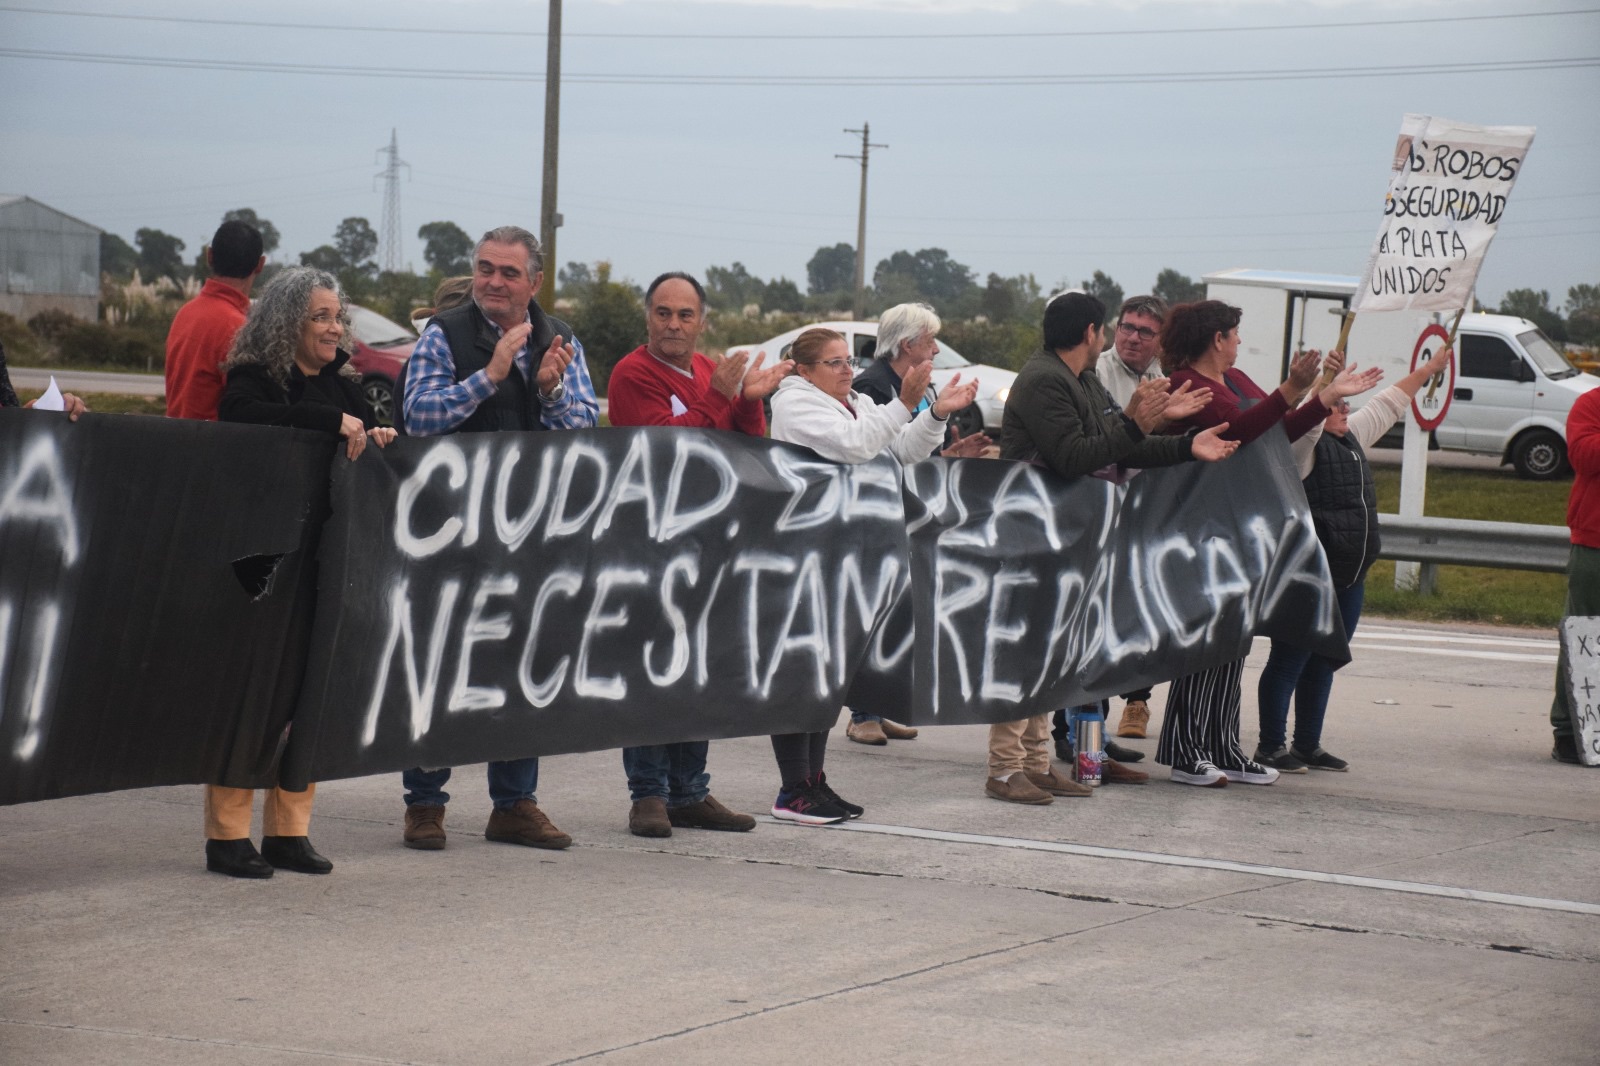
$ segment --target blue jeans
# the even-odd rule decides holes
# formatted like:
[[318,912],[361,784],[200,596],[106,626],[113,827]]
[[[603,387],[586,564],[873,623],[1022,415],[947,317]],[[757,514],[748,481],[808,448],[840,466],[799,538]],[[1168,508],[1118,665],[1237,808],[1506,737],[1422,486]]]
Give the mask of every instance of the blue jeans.
[[[539,758],[531,758],[503,761],[492,761],[487,764],[488,790],[495,809],[508,808],[523,798],[537,802],[535,796],[538,780]],[[404,771],[402,777],[406,789],[405,802],[407,806],[418,804],[443,806],[449,802],[449,794],[443,790],[451,775],[451,768],[430,770],[413,768]]]
[[872,714],[851,709],[851,724],[859,724],[870,721],[882,721],[881,716]]
[[[1258,685],[1260,749],[1269,753],[1279,751],[1285,744],[1287,720],[1291,696],[1295,707],[1294,748],[1304,754],[1314,751],[1319,747],[1334,671],[1333,663],[1324,657],[1275,639]],[[1336,590],[1337,603],[1347,636],[1353,637],[1364,603],[1364,579],[1349,588]]]
[[706,740],[624,748],[622,752],[624,768],[627,773],[631,799],[635,802],[651,797],[662,797],[670,808],[689,806],[704,800],[709,794],[709,775],[705,769],[709,744]]

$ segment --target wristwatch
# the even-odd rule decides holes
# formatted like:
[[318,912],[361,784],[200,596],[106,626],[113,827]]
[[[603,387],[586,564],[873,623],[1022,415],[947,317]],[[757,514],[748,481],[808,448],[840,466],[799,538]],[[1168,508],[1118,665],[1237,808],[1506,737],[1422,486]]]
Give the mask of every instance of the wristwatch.
[[559,377],[553,388],[547,393],[541,390],[537,390],[541,402],[549,404],[559,402],[563,397],[565,393],[564,380]]

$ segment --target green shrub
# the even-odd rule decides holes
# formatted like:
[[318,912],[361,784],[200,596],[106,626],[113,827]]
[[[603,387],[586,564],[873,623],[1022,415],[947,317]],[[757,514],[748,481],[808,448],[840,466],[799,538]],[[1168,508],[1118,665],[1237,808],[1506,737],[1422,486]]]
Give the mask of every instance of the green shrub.
[[7,364],[17,366],[29,366],[42,364],[47,360],[48,354],[43,344],[21,321],[12,315],[0,312],[0,343],[5,349]]
[[972,362],[996,366],[1018,371],[1042,343],[1039,328],[1013,323],[996,323],[984,321],[955,321],[945,320],[939,337]]
[[39,312],[28,320],[28,329],[36,336],[49,345],[58,344],[62,337],[82,323],[80,318],[62,309],[54,308]]

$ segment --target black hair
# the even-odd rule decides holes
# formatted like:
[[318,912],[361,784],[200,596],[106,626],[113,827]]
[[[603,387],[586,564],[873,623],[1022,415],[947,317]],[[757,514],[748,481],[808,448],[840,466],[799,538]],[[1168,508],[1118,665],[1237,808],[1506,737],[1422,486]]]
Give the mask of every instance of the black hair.
[[1079,291],[1070,291],[1055,296],[1046,305],[1043,320],[1043,345],[1046,350],[1055,351],[1075,348],[1084,343],[1086,331],[1090,326],[1103,327],[1106,315],[1105,303],[1093,296]]
[[263,240],[260,233],[253,227],[241,221],[230,220],[222,223],[215,232],[210,245],[210,262],[213,273],[219,276],[234,279],[243,279],[252,275],[255,271],[263,253]]
[[688,282],[696,292],[702,313],[705,309],[706,303],[706,291],[699,280],[687,272],[672,271],[661,274],[650,283],[645,294],[645,305],[648,312],[654,293],[662,284],[670,280],[680,280]]

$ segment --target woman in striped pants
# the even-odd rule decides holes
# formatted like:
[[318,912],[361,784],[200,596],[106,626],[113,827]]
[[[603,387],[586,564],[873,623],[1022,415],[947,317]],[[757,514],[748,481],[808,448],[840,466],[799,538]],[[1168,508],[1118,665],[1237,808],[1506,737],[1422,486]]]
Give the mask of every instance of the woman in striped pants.
[[[1216,300],[1177,305],[1169,314],[1161,330],[1162,363],[1175,389],[1187,381],[1194,389],[1209,388],[1212,397],[1207,406],[1171,428],[1175,431],[1229,423],[1222,435],[1246,445],[1281,423],[1293,441],[1326,418],[1335,404],[1378,383],[1378,370],[1356,373],[1353,367],[1343,369],[1304,405],[1294,406],[1316,382],[1321,360],[1316,350],[1299,353],[1291,362],[1288,378],[1269,394],[1234,367],[1239,347],[1240,310]],[[1218,788],[1232,782],[1266,785],[1277,780],[1278,771],[1247,758],[1239,740],[1242,658],[1172,681],[1155,760],[1170,767],[1174,782]]]

